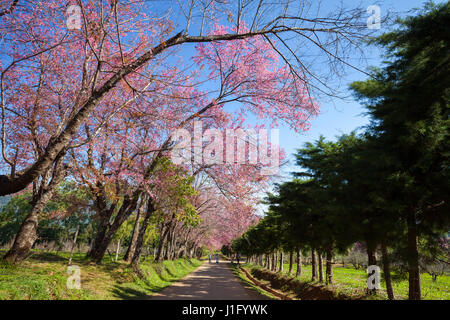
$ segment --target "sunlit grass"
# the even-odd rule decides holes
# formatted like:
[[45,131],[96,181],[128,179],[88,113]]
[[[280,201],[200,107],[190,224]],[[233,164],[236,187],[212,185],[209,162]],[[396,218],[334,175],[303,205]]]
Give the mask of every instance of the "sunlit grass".
[[[333,267],[334,279],[334,283],[333,287],[336,292],[351,296],[355,296],[363,294],[367,287],[367,275],[365,270],[339,266]],[[421,273],[422,298],[426,300],[450,300],[450,276],[440,276],[434,283],[430,274]],[[408,281],[407,277],[401,277],[392,271],[393,281],[393,288],[396,299],[407,299],[408,295]],[[318,280],[312,283],[311,278],[312,269],[310,265],[302,266],[302,275],[296,278],[303,282],[313,284],[319,284]],[[387,299],[386,289],[383,277],[380,284],[381,288],[377,297],[370,297],[374,299]],[[289,264],[284,264],[284,269],[283,274],[287,275]],[[294,265],[291,275],[294,276],[298,266]],[[324,271],[325,274],[325,266]]]
[[233,264],[231,268],[232,268],[233,273],[243,282],[248,286],[260,294],[272,300],[278,300],[277,298],[272,295],[268,292],[260,288],[256,285],[240,270],[239,269],[237,265]]
[[[12,266],[0,261],[0,299],[16,300],[93,299],[144,299],[170,285],[175,281],[180,279],[197,268],[202,262],[195,259],[181,259],[159,263],[148,261],[141,262],[141,269],[146,277],[140,278],[134,274],[126,263],[120,261],[114,262],[108,257],[104,258],[101,265],[94,264],[85,259],[83,254],[74,254],[72,264],[81,267],[81,289],[68,289],[66,285],[68,276],[67,271],[68,253],[46,253],[35,251],[33,255],[20,266]],[[0,252],[1,256],[5,252]]]

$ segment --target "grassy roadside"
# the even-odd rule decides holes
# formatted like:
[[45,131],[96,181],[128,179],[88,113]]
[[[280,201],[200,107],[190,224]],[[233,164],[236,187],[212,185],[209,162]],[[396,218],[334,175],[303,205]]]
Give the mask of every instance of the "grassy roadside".
[[[377,296],[366,296],[366,282],[367,276],[364,270],[356,270],[352,268],[340,267],[333,267],[335,284],[332,286],[327,286],[316,281],[311,282],[311,266],[302,266],[302,274],[299,278],[287,275],[288,265],[284,265],[284,272],[272,274],[266,270],[258,266],[251,264],[246,264],[245,267],[254,276],[263,283],[270,285],[273,289],[281,290],[287,293],[294,293],[298,297],[303,297],[303,299],[327,299],[331,298],[338,299],[376,299],[383,300],[388,298],[385,289],[384,280],[381,281],[381,289]],[[424,300],[450,300],[450,276],[445,276],[439,277],[434,283],[428,274],[421,274],[422,286],[422,294]],[[408,279],[402,278],[398,275],[394,273],[392,274],[394,281],[393,286],[396,299],[407,299],[408,291]],[[293,275],[296,271],[296,266],[294,266]]]
[[77,300],[92,299],[96,300],[137,299],[144,299],[150,295],[161,290],[187,275],[204,262],[194,259],[181,259],[156,263],[146,261],[141,264],[141,268],[146,278],[140,278],[131,272],[128,264],[121,262],[113,262],[106,256],[101,265],[94,264],[85,259],[83,254],[74,254],[72,265],[80,266],[81,284],[81,289],[68,289],[66,284],[68,278],[67,269],[68,253],[44,253],[35,251],[21,266],[12,266],[0,261],[0,300]]
[[237,265],[233,264],[231,266],[232,271],[245,285],[254,290],[260,294],[272,300],[280,300],[268,292],[255,285],[239,268]]

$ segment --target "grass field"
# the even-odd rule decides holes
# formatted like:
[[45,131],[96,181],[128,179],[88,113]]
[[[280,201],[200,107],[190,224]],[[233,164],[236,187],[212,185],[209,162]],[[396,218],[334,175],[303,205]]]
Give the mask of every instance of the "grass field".
[[109,257],[105,258],[101,265],[92,264],[84,258],[84,254],[74,254],[72,265],[80,266],[81,273],[81,289],[68,289],[66,283],[68,278],[67,269],[68,253],[44,253],[35,251],[33,255],[20,266],[11,266],[0,262],[0,299],[28,300],[89,299],[144,299],[148,296],[163,289],[173,282],[182,278],[203,263],[197,259],[180,259],[173,261],[165,261],[161,263],[143,262],[140,269],[145,273],[145,278],[140,278],[133,274],[127,264],[122,262],[112,262]]
[[[348,296],[355,297],[364,295],[366,287],[367,275],[365,270],[359,269],[358,270],[350,267],[335,266],[333,269],[334,273],[334,282],[333,289],[338,293]],[[422,295],[423,300],[450,300],[450,276],[444,276],[438,277],[434,283],[430,275],[424,273],[421,275]],[[392,272],[394,293],[396,299],[407,299],[408,293],[408,278],[402,277],[394,272]],[[311,282],[311,265],[302,267],[302,275],[298,279],[302,282],[317,286],[319,282]],[[378,296],[369,298],[380,299],[387,299],[387,295],[385,289],[384,279],[381,279],[381,289]],[[288,264],[284,264],[284,270],[283,274],[287,276]],[[261,267],[249,264],[245,266],[252,268],[259,268]],[[296,265],[294,265],[292,274],[296,273]]]

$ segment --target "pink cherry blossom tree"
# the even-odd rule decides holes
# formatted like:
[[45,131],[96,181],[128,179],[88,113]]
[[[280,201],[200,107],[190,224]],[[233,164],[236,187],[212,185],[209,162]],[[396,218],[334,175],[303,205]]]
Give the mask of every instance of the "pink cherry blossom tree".
[[[172,10],[174,16],[170,17],[143,1],[132,2],[110,1],[75,1],[71,4],[79,6],[81,17],[81,30],[67,33],[65,11],[66,3],[60,0],[41,1],[28,1],[26,6],[19,2],[3,0],[0,31],[9,35],[4,45],[7,58],[1,69],[2,123],[3,132],[8,131],[7,125],[10,112],[6,112],[10,101],[9,94],[14,94],[14,88],[5,86],[11,76],[27,73],[27,67],[48,52],[72,52],[69,60],[61,59],[52,60],[58,65],[71,64],[66,70],[74,70],[79,76],[72,76],[77,88],[70,100],[71,112],[54,125],[61,129],[54,133],[54,138],[44,145],[42,155],[18,168],[8,155],[14,147],[4,134],[2,140],[3,160],[11,169],[11,173],[0,175],[0,195],[10,194],[24,189],[52,166],[60,153],[70,145],[72,139],[89,116],[108,95],[118,94],[116,88],[119,83],[126,82],[129,75],[138,74],[150,64],[155,63],[172,48],[188,43],[200,43],[246,39],[257,37],[274,48],[287,65],[285,72],[290,72],[295,76],[310,73],[287,39],[294,35],[319,48],[330,61],[337,63],[346,63],[341,56],[342,50],[351,46],[367,32],[362,16],[365,11],[359,8],[352,10],[336,10],[327,17],[309,16],[291,1],[277,5],[272,2],[259,1],[241,2],[192,1],[187,7],[180,2],[178,7]],[[212,25],[228,24],[231,28],[214,27],[217,32],[208,32]],[[170,36],[174,27],[182,31]],[[335,41],[326,41],[328,36]],[[330,46],[338,50],[330,50]]]
[[[2,159],[0,165],[4,174],[0,175],[0,195],[12,194],[34,185],[33,211],[25,220],[7,257],[10,262],[19,263],[26,257],[35,240],[39,213],[51,197],[58,183],[69,173],[90,187],[100,216],[107,224],[100,230],[93,254],[96,261],[100,261],[110,240],[123,222],[142,204],[145,196],[152,205],[155,184],[153,174],[158,161],[165,156],[172,146],[169,131],[182,127],[192,131],[193,119],[203,119],[206,128],[223,127],[237,127],[244,122],[246,114],[252,112],[274,124],[279,120],[287,122],[296,130],[306,129],[309,116],[317,114],[318,108],[310,93],[315,77],[302,62],[302,58],[287,39],[294,35],[318,47],[320,53],[335,63],[346,63],[340,56],[342,50],[366,34],[365,24],[358,20],[364,11],[357,9],[326,17],[304,16],[293,3],[279,4],[262,1],[249,2],[245,7],[242,2],[193,1],[188,6],[180,2],[171,15],[145,1],[125,2],[114,0],[70,2],[79,7],[81,30],[67,30],[67,3],[60,0],[22,2],[1,0],[0,5],[0,34],[8,34],[2,44],[0,91]],[[250,178],[256,168],[230,169],[226,175],[223,168],[190,166],[191,174],[206,176],[219,192],[238,195],[249,191],[249,186],[263,180]],[[190,43],[197,44],[193,70],[189,73],[177,67],[180,50]],[[236,118],[224,111],[224,104],[232,102],[241,103],[241,111]],[[217,89],[205,93],[202,87],[204,80],[213,83]],[[336,51],[329,51],[329,43],[342,43]],[[238,185],[230,182],[237,177],[244,182]],[[205,65],[210,72],[206,75],[201,71]],[[327,37],[335,38],[334,42],[322,41]],[[115,214],[112,225],[107,218]],[[115,197],[112,205],[103,205]]]

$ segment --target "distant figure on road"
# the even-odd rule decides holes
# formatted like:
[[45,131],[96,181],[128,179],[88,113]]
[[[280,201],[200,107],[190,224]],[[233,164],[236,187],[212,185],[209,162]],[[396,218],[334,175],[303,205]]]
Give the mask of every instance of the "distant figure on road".
[[237,263],[240,264],[240,261],[239,263],[240,259],[240,253],[238,253],[237,258]]
[[219,256],[220,255],[216,254],[216,263],[219,263]]
[[209,255],[209,263],[211,263],[211,262],[212,257],[210,253]]

